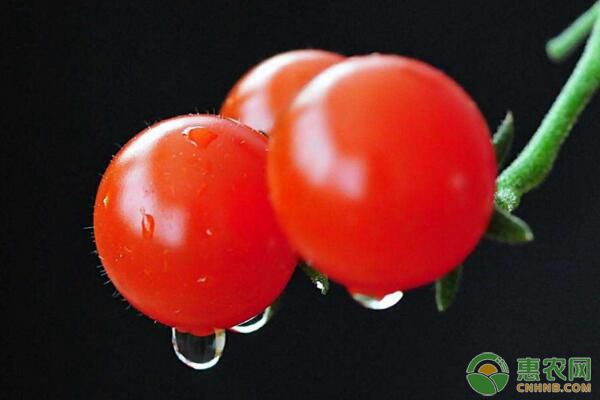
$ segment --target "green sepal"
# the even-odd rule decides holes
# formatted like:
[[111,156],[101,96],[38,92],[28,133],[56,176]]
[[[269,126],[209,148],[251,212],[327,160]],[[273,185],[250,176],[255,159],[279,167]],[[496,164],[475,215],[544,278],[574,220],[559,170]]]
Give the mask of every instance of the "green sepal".
[[459,264],[459,266],[440,279],[435,282],[435,296],[437,308],[439,312],[444,312],[452,305],[456,297],[460,284],[463,266]]
[[509,243],[525,243],[533,240],[534,236],[530,228],[526,222],[495,205],[491,220],[486,232],[486,237],[498,241]]
[[305,261],[301,261],[298,266],[307,276],[311,281],[320,291],[322,295],[326,295],[329,290],[330,285],[328,277],[315,269],[309,265]]
[[502,168],[511,149],[514,137],[514,120],[512,112],[508,111],[505,117],[496,131],[492,139],[497,162],[498,169]]

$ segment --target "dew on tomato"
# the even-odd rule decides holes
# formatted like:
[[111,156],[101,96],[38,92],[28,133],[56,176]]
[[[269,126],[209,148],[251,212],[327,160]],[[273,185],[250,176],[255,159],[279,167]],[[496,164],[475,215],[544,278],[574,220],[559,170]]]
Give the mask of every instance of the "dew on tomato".
[[488,128],[475,103],[457,83],[440,71],[422,62],[398,56],[372,55],[349,58],[329,68],[314,79],[300,92],[287,110],[279,116],[271,138],[268,165],[270,194],[277,216],[292,244],[309,263],[347,287],[350,292],[379,297],[432,282],[456,267],[473,249],[486,229],[492,210],[496,172],[496,166]]
[[211,130],[205,127],[201,126],[194,126],[185,129],[182,134],[187,137],[190,142],[197,146],[201,148],[206,148],[213,141],[218,138],[218,134]]
[[268,200],[265,174],[267,141],[260,133],[229,119],[206,115],[188,115],[159,122],[138,134],[115,156],[104,174],[97,193],[94,215],[94,233],[99,254],[108,275],[120,293],[136,308],[151,318],[184,332],[200,335],[212,334],[215,328],[230,328],[263,312],[280,294],[292,274],[297,259],[279,228]]
[[342,55],[322,50],[306,49],[285,52],[272,57],[260,63],[244,75],[234,86],[226,97],[220,112],[224,116],[236,119],[256,129],[266,132],[270,132],[278,114],[288,106],[298,92],[312,79],[322,71],[344,59]]
[[142,235],[144,239],[150,239],[153,237],[154,229],[154,218],[151,214],[146,214],[144,210],[143,209],[141,210],[142,216]]

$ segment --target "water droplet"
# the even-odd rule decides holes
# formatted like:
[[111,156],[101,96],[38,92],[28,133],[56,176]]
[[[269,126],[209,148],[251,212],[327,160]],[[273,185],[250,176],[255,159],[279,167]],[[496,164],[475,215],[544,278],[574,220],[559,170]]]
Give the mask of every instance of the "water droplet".
[[207,279],[209,279],[205,276],[200,276],[197,280],[198,283],[203,283],[207,282]]
[[142,233],[144,238],[146,239],[150,239],[153,237],[155,224],[153,216],[144,212],[142,214]]
[[198,126],[187,128],[182,132],[193,144],[201,148],[205,148],[217,138],[218,134],[205,127]]
[[396,291],[383,296],[384,297],[375,297],[363,294],[357,293],[350,293],[353,299],[360,304],[365,307],[372,310],[382,310],[387,309],[395,305],[402,299],[403,295],[403,291]]
[[216,329],[212,335],[206,336],[196,336],[192,334],[180,332],[172,327],[172,345],[175,353],[179,360],[188,366],[196,370],[203,370],[208,369],[216,365],[220,358],[224,349],[226,341],[226,335],[224,330]]
[[213,233],[211,229],[209,228],[207,228],[205,232],[207,236],[213,236]]
[[109,205],[109,197],[107,194],[103,199],[103,206],[106,207]]
[[319,291],[323,292],[325,288],[325,286],[322,281],[318,280],[317,281],[316,279],[315,284],[318,290],[321,290]]
[[268,306],[264,311],[244,322],[229,329],[232,331],[245,334],[254,332],[260,329],[267,324],[274,314],[271,306]]

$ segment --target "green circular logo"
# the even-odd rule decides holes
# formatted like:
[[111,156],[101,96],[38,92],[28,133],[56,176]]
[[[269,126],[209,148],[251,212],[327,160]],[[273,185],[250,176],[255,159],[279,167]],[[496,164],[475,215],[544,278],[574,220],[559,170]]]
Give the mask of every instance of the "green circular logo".
[[484,352],[474,357],[467,366],[466,373],[466,378],[469,385],[474,391],[484,396],[491,396],[502,391],[507,385],[509,378],[509,370],[507,365],[503,358],[492,352]]

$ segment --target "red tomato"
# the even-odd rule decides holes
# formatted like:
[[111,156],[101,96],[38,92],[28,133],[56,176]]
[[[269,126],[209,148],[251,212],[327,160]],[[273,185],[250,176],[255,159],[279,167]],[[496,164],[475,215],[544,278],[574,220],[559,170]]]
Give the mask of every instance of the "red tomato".
[[496,171],[495,158],[486,122],[475,104],[459,85],[440,71],[420,61],[389,55],[371,55],[351,58],[328,69],[308,84],[298,95],[287,111],[280,116],[274,129],[268,159],[269,186],[275,210],[291,242],[305,259],[352,291],[379,296],[393,291],[410,289],[436,280],[457,266],[473,249],[486,229],[493,207]]
[[249,319],[271,304],[282,291],[294,270],[296,259],[278,226],[267,198],[266,173],[267,139],[260,133],[231,120],[209,115],[190,115],[173,118],[157,123],[138,134],[115,156],[105,173],[98,189],[94,212],[94,233],[99,254],[108,275],[121,294],[136,308],[150,317],[184,332],[206,334],[217,328],[228,328]]
[[334,64],[341,61],[344,57],[338,54],[320,50],[296,50],[280,54],[263,61],[244,75],[236,84],[228,95],[220,111],[221,115],[240,120],[245,124],[259,130],[267,132],[271,130],[277,115],[287,107],[297,93],[314,77],[322,71]]

